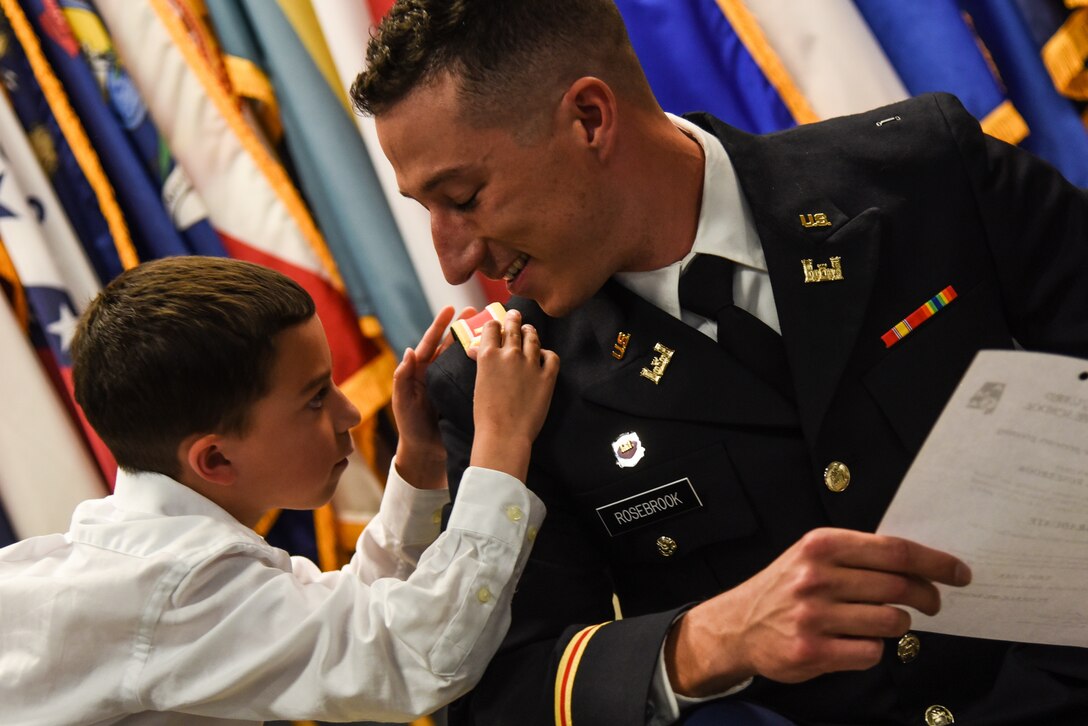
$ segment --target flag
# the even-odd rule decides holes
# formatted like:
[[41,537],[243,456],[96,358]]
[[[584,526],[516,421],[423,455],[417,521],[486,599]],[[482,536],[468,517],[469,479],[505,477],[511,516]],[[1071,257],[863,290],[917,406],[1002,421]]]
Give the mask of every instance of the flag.
[[881,0],[855,0],[856,5],[895,68],[911,95],[940,91],[955,94],[979,121],[986,132],[1013,144],[1019,143],[1028,133],[1028,128],[1017,109],[1009,99],[983,53],[977,38],[954,0],[930,0],[926,2],[885,2]]
[[[182,253],[225,257],[226,252],[220,239],[207,220],[206,208],[182,169],[175,164],[169,150],[149,117],[146,107],[126,71],[119,62],[108,33],[94,8],[84,0],[59,0],[68,33],[57,18],[54,34],[61,37],[70,36],[65,42],[69,44],[74,40],[81,47],[83,64],[92,72],[91,76],[97,83],[98,93],[112,114],[113,126],[118,127],[142,168],[146,182],[159,199],[173,227],[179,232],[183,249],[179,251],[173,245],[173,238],[148,240],[147,255],[159,257]],[[126,194],[132,182],[126,179],[117,184],[121,195]],[[88,75],[80,71],[72,74],[82,84]],[[108,151],[112,159],[116,147],[109,144]]]
[[92,429],[74,400],[69,345],[79,316],[99,289],[97,280],[62,211],[6,96],[0,99],[0,235],[15,272],[25,293],[29,312],[37,322],[43,337],[42,355],[55,366],[73,415],[79,421],[106,480],[112,484],[116,471],[116,465],[111,454]]
[[783,0],[744,0],[747,6],[798,88],[820,118],[828,118],[860,112],[905,99],[909,94],[882,49],[851,0],[822,0],[818,3]]
[[[475,279],[456,286],[446,282],[434,251],[431,235],[429,216],[425,209],[415,201],[401,196],[393,168],[381,150],[373,118],[354,114],[354,119],[382,188],[385,200],[391,210],[432,313],[449,304],[458,309],[470,306],[481,310],[487,301],[479,281]],[[314,0],[313,8],[335,65],[341,96],[346,98],[351,85],[365,64],[366,47],[373,21],[364,3],[335,0]],[[509,295],[504,286],[498,293],[504,301]]]
[[[334,380],[360,411],[364,423],[352,432],[358,449],[370,463],[376,461],[374,433],[378,414],[390,399],[395,360],[375,330],[365,337],[322,237],[287,174],[249,124],[210,57],[205,54],[207,28],[189,12],[187,4],[156,0],[136,4],[119,0],[101,0],[96,4],[120,55],[142,95],[157,126],[208,207],[209,220],[224,240],[231,256],[267,265],[295,279],[311,294],[327,334],[332,355]],[[344,473],[340,489],[350,490],[353,477],[361,481],[371,475],[361,461]]]
[[970,13],[974,26],[988,49],[1006,84],[1010,98],[1024,116],[1032,133],[1020,144],[1057,167],[1069,181],[1081,187],[1088,186],[1088,134],[1076,106],[1058,92],[1041,58],[1042,48],[1032,39],[1030,29],[1015,3],[979,2],[975,0],[961,0],[964,9]]
[[[67,530],[72,511],[80,501],[106,494],[102,478],[75,426],[69,412],[47,375],[28,338],[24,321],[18,321],[6,295],[0,294],[0,371],[0,398],[4,403],[0,423],[0,499],[15,537],[22,538]],[[10,185],[10,168],[5,168],[1,198],[5,211],[16,185]],[[0,231],[8,229],[10,218],[0,218]],[[7,252],[0,246],[0,257],[8,259]],[[5,279],[14,283],[9,269]],[[0,540],[5,535],[0,526]]]
[[656,97],[666,111],[678,114],[693,111],[706,111],[739,128],[755,133],[773,132],[818,118],[793,82],[752,16],[740,0],[617,0],[617,5],[624,18],[630,38]]
[[[237,3],[211,0],[206,4],[217,28],[232,27],[233,31],[221,37],[225,53],[257,52],[258,56],[247,59],[269,74],[278,102],[287,145],[302,188],[360,316],[376,314],[386,338],[397,351],[416,344],[431,321],[431,312],[361,138],[353,122],[330,60],[326,63],[332,80],[322,70],[320,60],[329,58],[309,4],[291,0],[252,3],[245,0]],[[226,41],[244,34],[247,29],[252,31],[251,42],[231,48]]]
[[80,121],[85,127],[108,179],[116,193],[117,203],[123,211],[138,257],[142,259],[190,253],[163,207],[159,191],[155,189],[121,125],[103,97],[96,80],[80,51],[80,47],[57,0],[24,0],[26,15],[35,30],[45,56],[61,83]]
[[125,252],[131,265],[136,262],[124,217],[99,161],[62,87],[41,50],[33,29],[15,0],[0,0],[5,13],[0,18],[0,37],[4,50],[0,55],[0,70],[9,99],[26,134],[31,140],[40,165],[48,176],[66,217],[72,225],[100,283],[109,281],[123,270],[121,255]]

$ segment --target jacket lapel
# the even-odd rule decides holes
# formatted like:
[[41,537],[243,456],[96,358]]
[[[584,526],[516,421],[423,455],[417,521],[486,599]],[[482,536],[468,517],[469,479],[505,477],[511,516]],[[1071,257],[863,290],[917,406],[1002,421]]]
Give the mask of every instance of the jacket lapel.
[[[852,216],[843,212],[833,200],[822,195],[822,170],[786,165],[795,169],[795,177],[784,184],[780,178],[769,179],[765,170],[784,166],[757,137],[742,133],[708,117],[705,121],[726,147],[752,214],[764,250],[782,332],[796,390],[801,423],[808,441],[814,442],[856,343],[872,290],[879,260],[882,217],[880,210],[872,207]],[[806,282],[805,268],[810,264],[819,279],[819,265],[827,265],[826,279]],[[832,279],[833,258],[838,258],[842,279]]]
[[[615,282],[609,282],[586,309],[602,352],[596,358],[595,371],[581,371],[579,378],[587,382],[583,394],[587,400],[614,410],[642,417],[716,424],[783,426],[797,425],[796,414],[780,394],[724,353],[713,340],[657,308]],[[605,351],[611,351],[619,331],[631,334],[622,360],[617,360]],[[656,384],[641,372],[654,372],[656,359],[660,376]],[[672,351],[671,357],[655,348],[658,344]],[[662,370],[661,362],[667,355],[668,361]]]
[[[855,346],[870,295],[878,261],[880,217],[878,209],[868,209],[852,219],[842,218],[841,226],[821,243],[781,244],[762,238],[786,349],[797,393],[798,406],[803,428],[809,441],[815,441],[824,417]],[[842,279],[806,282],[802,260],[812,260],[812,264],[830,264],[831,258],[838,258]]]

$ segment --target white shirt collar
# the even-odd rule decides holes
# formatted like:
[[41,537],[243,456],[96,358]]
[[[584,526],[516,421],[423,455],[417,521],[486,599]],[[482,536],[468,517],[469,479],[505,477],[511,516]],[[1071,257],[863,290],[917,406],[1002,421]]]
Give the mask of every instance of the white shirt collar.
[[130,472],[118,468],[114,491],[111,497],[116,508],[126,511],[172,516],[187,515],[200,515],[237,526],[244,527],[238,520],[217,504],[185,485],[163,474],[152,472]]
[[714,254],[762,272],[767,270],[765,257],[746,202],[740,189],[733,166],[723,146],[717,138],[696,125],[678,116],[666,114],[675,125],[689,134],[700,144],[704,153],[704,178],[699,220],[692,248],[684,258],[665,267],[649,271],[616,273],[615,279],[629,289],[674,317],[681,318],[678,288],[680,274],[695,254]]

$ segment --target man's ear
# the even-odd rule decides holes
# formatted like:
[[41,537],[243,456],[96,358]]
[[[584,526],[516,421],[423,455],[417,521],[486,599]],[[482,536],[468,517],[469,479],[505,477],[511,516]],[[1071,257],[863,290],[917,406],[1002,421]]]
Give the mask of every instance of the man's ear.
[[613,149],[617,118],[617,99],[611,88],[603,80],[588,76],[575,80],[565,93],[560,106],[567,116],[568,122],[572,123],[579,142],[593,148],[603,159]]
[[225,440],[220,434],[204,434],[191,437],[182,442],[180,454],[190,470],[198,477],[212,484],[223,486],[231,486],[236,480],[237,472],[225,449]]

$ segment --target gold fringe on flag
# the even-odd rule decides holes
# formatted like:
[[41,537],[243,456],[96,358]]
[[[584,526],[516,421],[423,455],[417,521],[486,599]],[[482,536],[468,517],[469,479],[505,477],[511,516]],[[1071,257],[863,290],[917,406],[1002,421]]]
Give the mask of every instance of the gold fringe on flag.
[[223,59],[233,92],[237,95],[252,101],[262,128],[273,143],[278,143],[282,137],[283,131],[278,102],[273,87],[266,74],[253,62],[243,57],[226,54]]
[[1041,57],[1051,77],[1056,89],[1065,96],[1078,100],[1088,100],[1088,72],[1085,67],[1085,63],[1088,58],[1088,9],[1080,9],[1072,13],[1042,48]]
[[984,132],[1013,145],[1019,144],[1029,133],[1029,128],[1026,122],[1017,110],[1011,101],[1006,99],[983,118],[980,123]]

